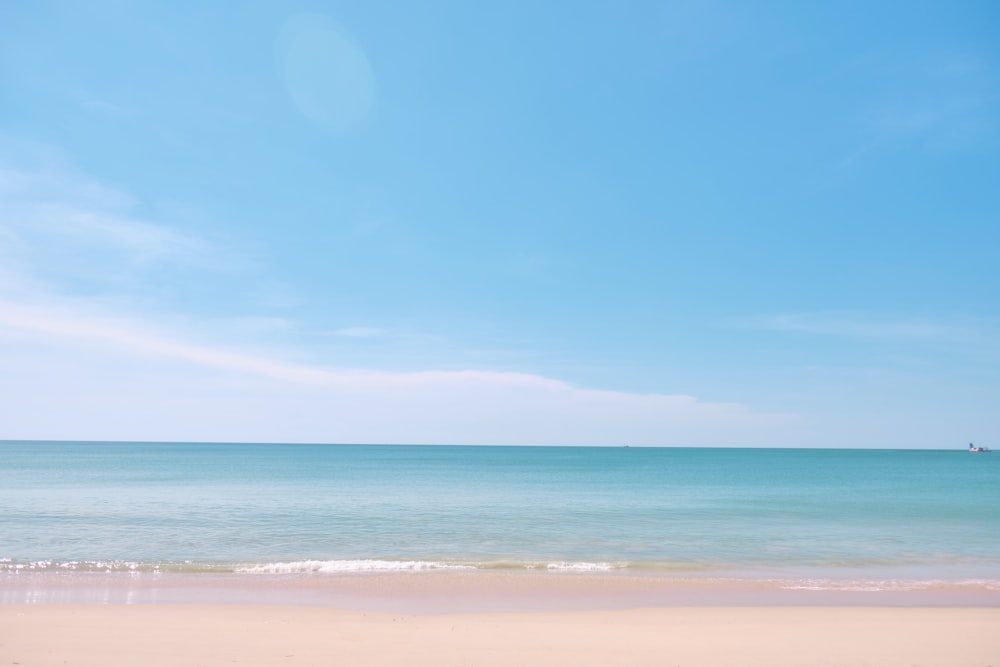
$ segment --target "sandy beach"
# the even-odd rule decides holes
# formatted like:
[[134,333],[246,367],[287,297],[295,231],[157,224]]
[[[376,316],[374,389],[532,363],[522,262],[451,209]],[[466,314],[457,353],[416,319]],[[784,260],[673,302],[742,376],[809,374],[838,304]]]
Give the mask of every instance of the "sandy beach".
[[627,610],[435,614],[398,614],[297,606],[231,605],[45,605],[0,605],[0,664],[39,667],[71,665],[78,667],[261,665],[445,666],[569,665],[730,666],[734,665],[803,666],[986,666],[1000,664],[1000,610],[991,608],[771,607],[695,607]]
[[[0,529],[6,554],[0,554],[0,667],[305,665],[469,667],[508,666],[1000,667],[1000,586],[995,508],[997,469],[961,453],[726,451],[601,449],[321,447],[73,443],[5,448],[8,486],[0,485]],[[966,508],[970,487],[982,501]]]

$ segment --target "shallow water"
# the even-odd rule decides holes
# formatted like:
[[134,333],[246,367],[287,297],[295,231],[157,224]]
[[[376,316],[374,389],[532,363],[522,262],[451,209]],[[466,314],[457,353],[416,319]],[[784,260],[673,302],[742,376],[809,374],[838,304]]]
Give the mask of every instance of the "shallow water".
[[602,572],[775,580],[803,588],[926,587],[945,583],[1000,587],[1000,455],[947,451],[396,446],[0,442],[0,570],[14,573],[131,571],[260,575],[451,570]]

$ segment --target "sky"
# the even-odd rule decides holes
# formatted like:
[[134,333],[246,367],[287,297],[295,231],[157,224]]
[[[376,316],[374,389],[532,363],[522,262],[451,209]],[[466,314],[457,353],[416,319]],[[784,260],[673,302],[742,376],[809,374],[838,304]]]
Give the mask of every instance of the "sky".
[[0,3],[0,439],[484,444],[952,448],[1000,441],[1000,4],[988,1],[824,2],[535,2],[250,0],[240,3],[39,0]]

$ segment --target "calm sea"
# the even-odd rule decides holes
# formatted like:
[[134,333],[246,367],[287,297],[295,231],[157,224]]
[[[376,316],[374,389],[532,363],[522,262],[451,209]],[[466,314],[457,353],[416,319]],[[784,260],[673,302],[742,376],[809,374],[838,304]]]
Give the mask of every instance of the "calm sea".
[[962,582],[1000,588],[1000,455],[947,451],[400,446],[4,442],[0,446],[0,577],[33,571],[97,571],[255,573],[329,573],[408,570],[489,569],[632,572],[689,576],[781,577],[804,586],[823,581],[869,585]]

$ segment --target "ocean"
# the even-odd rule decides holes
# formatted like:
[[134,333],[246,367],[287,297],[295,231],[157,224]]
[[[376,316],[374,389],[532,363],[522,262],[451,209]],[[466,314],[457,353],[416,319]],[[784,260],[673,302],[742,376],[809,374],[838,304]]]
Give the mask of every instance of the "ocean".
[[135,574],[210,573],[217,575],[326,575],[421,571],[524,570],[557,573],[621,573],[648,576],[775,580],[788,587],[911,587],[957,585],[1000,590],[1000,454],[909,450],[573,447],[506,447],[74,442],[2,442],[0,454],[0,579],[38,572],[127,572]]

